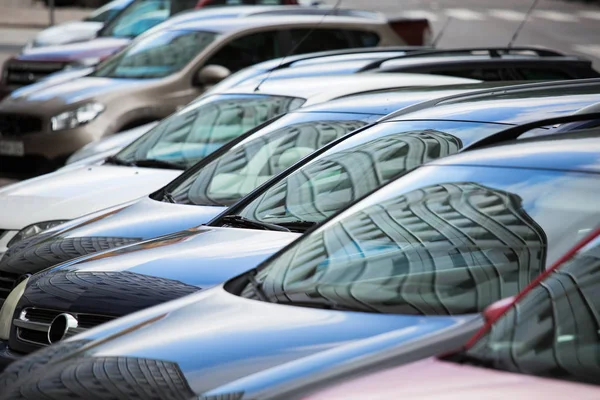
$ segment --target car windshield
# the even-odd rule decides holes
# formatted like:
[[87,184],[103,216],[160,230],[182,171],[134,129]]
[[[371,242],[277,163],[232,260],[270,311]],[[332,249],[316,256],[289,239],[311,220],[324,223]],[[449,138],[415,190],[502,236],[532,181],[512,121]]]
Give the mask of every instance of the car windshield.
[[162,78],[177,72],[186,66],[189,62],[217,38],[216,33],[196,31],[164,30],[160,31],[137,42],[118,55],[101,64],[92,75],[98,77],[133,79],[141,79]]
[[493,324],[490,330],[467,351],[457,355],[461,358],[486,367],[513,372],[595,384],[600,384],[600,338],[599,333],[600,324],[600,238],[597,238],[580,250],[577,255],[550,275],[540,284],[535,287]]
[[307,227],[306,222],[319,223],[351,202],[355,201],[391,180],[428,161],[457,152],[461,147],[476,138],[480,138],[506,128],[506,125],[457,121],[398,121],[378,124],[340,143],[309,164],[304,166],[273,185],[237,213],[249,219],[280,225],[292,225],[299,222],[300,230]]
[[170,0],[137,0],[115,18],[100,32],[100,36],[107,37],[133,38],[164,21],[170,16]]
[[441,166],[429,165],[402,177],[359,202],[294,243],[261,266],[253,282],[243,289],[242,296],[274,302],[316,307],[411,315],[456,315],[482,312],[491,303],[519,292],[535,277],[600,223],[600,205],[596,200],[600,192],[600,175],[559,171],[471,166]]
[[183,169],[191,166],[216,150],[226,143],[247,131],[280,114],[292,110],[301,106],[305,99],[289,97],[247,94],[233,95],[234,94],[210,96],[195,102],[171,116],[161,121],[157,126],[117,154],[114,158],[120,162],[133,164],[148,160],[158,160],[178,165]]
[[115,0],[95,10],[86,17],[83,21],[94,22],[98,22],[107,23],[111,21],[121,10],[131,3],[131,0]]
[[215,159],[182,181],[172,192],[172,197],[177,203],[201,205],[230,205],[271,178],[289,167],[300,159],[333,140],[366,124],[368,120],[378,118],[367,114],[335,113],[315,113],[295,112],[287,115],[251,135],[221,156]]

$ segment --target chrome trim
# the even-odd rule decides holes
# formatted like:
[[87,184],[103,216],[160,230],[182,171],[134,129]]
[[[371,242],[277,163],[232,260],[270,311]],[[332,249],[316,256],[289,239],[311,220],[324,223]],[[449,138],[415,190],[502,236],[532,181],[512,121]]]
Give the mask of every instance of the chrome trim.
[[48,332],[49,330],[50,325],[48,324],[33,322],[27,321],[23,321],[18,319],[14,319],[13,324],[18,327],[21,328],[38,331],[43,332]]

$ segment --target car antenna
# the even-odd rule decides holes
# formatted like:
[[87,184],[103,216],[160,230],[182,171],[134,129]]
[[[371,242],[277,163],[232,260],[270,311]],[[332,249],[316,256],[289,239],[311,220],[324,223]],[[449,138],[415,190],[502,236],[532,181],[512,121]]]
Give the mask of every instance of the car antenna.
[[528,21],[532,13],[536,7],[539,2],[539,0],[534,0],[531,6],[525,15],[523,19],[517,28],[510,41],[508,45],[508,49],[512,48],[512,47],[514,43],[517,39],[523,28]]
[[441,29],[435,38],[433,39],[432,44],[431,46],[435,48],[437,44],[442,37],[445,32],[452,21],[453,17],[449,16],[450,17],[447,17],[446,21]]
[[267,74],[258,84],[254,90],[254,92],[259,91],[261,85],[267,80],[268,80],[272,72],[280,67],[284,62],[286,58],[293,54],[300,45],[321,25],[324,21],[326,17],[330,15],[337,10],[343,0],[337,0],[335,5],[327,12],[323,16],[317,25],[309,30],[288,52],[284,57],[282,57],[280,62],[276,67],[271,69]]

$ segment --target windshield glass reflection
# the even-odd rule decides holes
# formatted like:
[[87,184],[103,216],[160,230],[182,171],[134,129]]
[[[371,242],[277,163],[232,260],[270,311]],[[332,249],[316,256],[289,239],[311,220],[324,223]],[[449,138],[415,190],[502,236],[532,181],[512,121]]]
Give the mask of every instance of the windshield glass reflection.
[[[367,198],[290,247],[265,266],[256,277],[268,299],[275,302],[376,312],[427,315],[451,315],[481,312],[490,303],[518,293],[554,259],[547,248],[561,254],[582,238],[581,234],[600,222],[600,207],[593,201],[584,205],[580,204],[598,196],[599,179],[592,175],[551,171],[519,170],[507,172],[506,168],[424,167]],[[242,295],[256,298],[255,290],[249,285]],[[541,194],[546,194],[544,201],[537,201]],[[555,220],[569,222],[560,226]],[[539,186],[543,183],[549,190],[545,191]],[[538,191],[528,190],[535,185]]]
[[337,145],[317,160],[292,173],[284,179],[275,184],[256,199],[242,209],[239,214],[247,218],[275,224],[286,224],[300,221],[321,222],[348,204],[360,198],[393,179],[429,161],[455,153],[463,146],[463,137],[468,144],[472,137],[482,137],[490,133],[503,129],[503,125],[479,123],[446,121],[412,121],[382,124],[368,129]]
[[231,205],[239,199],[304,157],[333,140],[365,125],[372,116],[365,114],[333,113],[297,113],[288,115],[257,132],[189,177],[171,192],[174,200],[179,203],[201,205]]
[[600,384],[600,341],[599,332],[600,297],[600,240],[596,239],[569,261],[533,289],[492,326],[491,330],[464,354],[469,361],[491,368],[520,373],[596,384]]
[[163,120],[156,127],[116,155],[119,160],[132,163],[150,159],[176,163],[186,168],[191,166],[219,148],[226,143],[253,128],[280,114],[300,107],[305,99],[278,96],[256,95],[222,95],[209,97],[194,103],[170,117]]

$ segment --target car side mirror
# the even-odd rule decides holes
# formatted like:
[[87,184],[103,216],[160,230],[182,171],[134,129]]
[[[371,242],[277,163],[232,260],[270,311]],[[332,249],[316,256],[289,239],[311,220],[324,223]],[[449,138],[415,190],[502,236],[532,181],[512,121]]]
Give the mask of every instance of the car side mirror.
[[509,308],[513,305],[515,298],[514,296],[505,298],[495,302],[488,306],[483,312],[483,316],[486,324],[494,322],[498,318]]
[[231,75],[231,71],[227,68],[223,66],[217,65],[206,65],[199,70],[195,78],[195,84],[201,86],[211,86],[216,84],[220,82],[226,78]]

